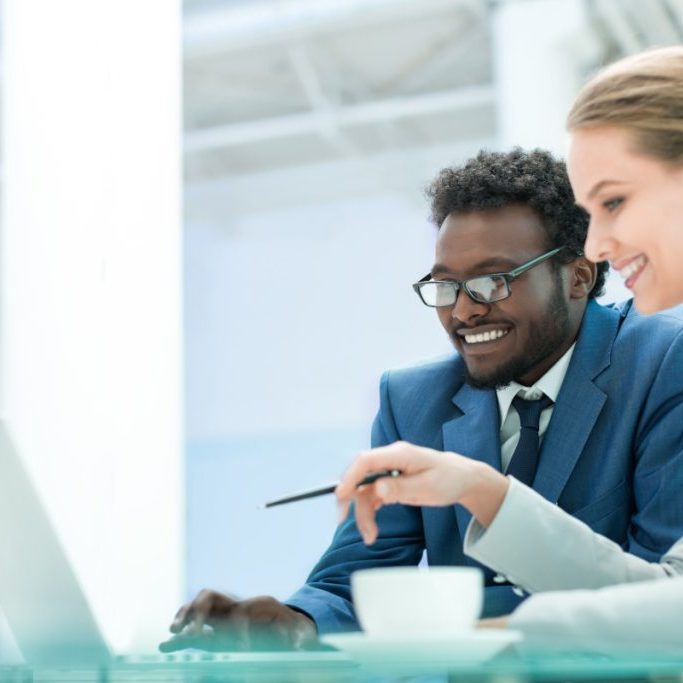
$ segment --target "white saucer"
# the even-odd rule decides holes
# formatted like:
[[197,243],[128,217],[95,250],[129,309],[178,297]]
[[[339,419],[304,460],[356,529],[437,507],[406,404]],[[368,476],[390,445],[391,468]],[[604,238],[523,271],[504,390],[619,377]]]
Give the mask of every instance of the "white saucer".
[[321,641],[345,652],[348,656],[362,664],[393,668],[414,665],[418,668],[466,667],[486,661],[506,647],[522,639],[522,634],[518,631],[503,629],[482,629],[458,632],[446,635],[442,633],[433,635],[372,635],[362,632],[329,634],[321,636]]

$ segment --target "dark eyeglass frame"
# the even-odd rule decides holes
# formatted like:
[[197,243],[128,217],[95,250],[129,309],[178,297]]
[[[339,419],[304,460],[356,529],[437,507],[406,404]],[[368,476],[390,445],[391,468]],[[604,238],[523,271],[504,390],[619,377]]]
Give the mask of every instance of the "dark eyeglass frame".
[[[506,273],[493,273],[480,275],[460,281],[456,280],[431,280],[431,272],[412,285],[415,291],[424,305],[434,308],[454,306],[457,300],[459,290],[463,289],[474,302],[487,304],[506,299],[511,295],[510,283],[525,272],[551,258],[566,247],[561,246],[538,256]],[[505,282],[505,294],[492,299],[484,299],[469,289],[468,283],[473,280],[477,280],[485,277],[502,278]],[[421,288],[425,283],[438,283],[445,285],[450,285],[453,289],[453,302],[449,304],[443,304],[439,306],[427,303],[422,295]]]

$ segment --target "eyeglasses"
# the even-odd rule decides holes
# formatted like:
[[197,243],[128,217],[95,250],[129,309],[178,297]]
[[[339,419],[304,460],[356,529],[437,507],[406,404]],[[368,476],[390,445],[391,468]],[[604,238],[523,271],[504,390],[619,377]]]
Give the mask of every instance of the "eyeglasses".
[[510,296],[510,282],[528,270],[551,258],[566,247],[562,246],[545,253],[525,263],[506,273],[496,273],[469,278],[463,281],[451,280],[436,281],[431,279],[431,273],[412,285],[424,305],[431,307],[442,307],[453,306],[456,302],[459,290],[463,289],[474,302],[489,303],[502,300]]

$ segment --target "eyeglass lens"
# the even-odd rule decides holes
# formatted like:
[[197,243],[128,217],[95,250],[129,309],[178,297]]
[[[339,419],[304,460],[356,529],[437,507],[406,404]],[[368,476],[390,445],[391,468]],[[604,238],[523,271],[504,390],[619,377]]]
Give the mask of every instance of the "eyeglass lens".
[[[467,281],[467,288],[471,296],[480,302],[491,302],[505,298],[508,294],[507,282],[502,276],[482,276]],[[424,302],[429,306],[439,307],[453,305],[456,300],[458,288],[451,282],[428,281],[421,284],[420,289]]]

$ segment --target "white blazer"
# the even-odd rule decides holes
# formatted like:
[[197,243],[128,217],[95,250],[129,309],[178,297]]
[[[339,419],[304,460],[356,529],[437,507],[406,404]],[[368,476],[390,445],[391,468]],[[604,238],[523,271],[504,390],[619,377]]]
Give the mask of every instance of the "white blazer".
[[548,648],[563,650],[608,653],[627,651],[631,654],[654,654],[674,651],[679,657],[683,649],[683,576],[674,578],[619,585],[598,589],[540,593],[529,598],[514,611],[509,620],[509,627],[523,632],[525,636],[525,649]]
[[502,506],[491,525],[486,530],[473,520],[467,532],[464,547],[467,554],[497,571],[528,592],[542,592],[526,600],[511,616],[510,627],[523,631],[530,643],[552,643],[565,649],[605,651],[621,647],[633,647],[648,651],[683,647],[683,539],[677,542],[658,563],[649,562],[626,552],[617,544],[600,535],[529,488],[510,477],[510,487]]

